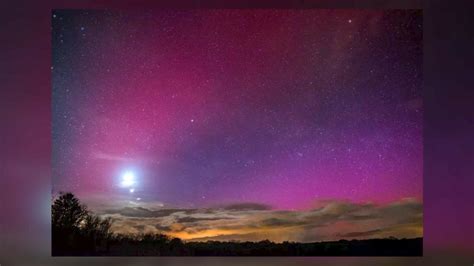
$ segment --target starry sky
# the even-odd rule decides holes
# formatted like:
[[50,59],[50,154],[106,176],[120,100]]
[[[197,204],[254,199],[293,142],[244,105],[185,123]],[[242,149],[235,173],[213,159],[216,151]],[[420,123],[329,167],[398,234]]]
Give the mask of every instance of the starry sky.
[[[63,191],[71,191],[98,212],[115,217],[123,232],[140,232],[152,228],[144,222],[131,224],[129,217],[155,218],[153,228],[187,239],[259,239],[263,237],[279,240],[271,231],[277,228],[288,239],[303,241],[344,237],[397,235],[409,236],[421,234],[423,158],[422,123],[422,19],[421,11],[341,10],[245,10],[193,9],[189,10],[142,10],[138,11],[56,10],[52,11],[52,82],[53,194]],[[320,227],[335,217],[335,212],[347,219],[336,228],[327,228],[327,234],[308,234],[317,222]],[[385,218],[378,222],[362,222],[347,213]],[[126,175],[133,175],[133,182],[124,185]],[[398,222],[399,213],[411,216]],[[235,227],[222,227],[230,221],[235,221]],[[249,225],[261,224],[260,231]],[[341,235],[341,229],[347,229],[346,235]]]

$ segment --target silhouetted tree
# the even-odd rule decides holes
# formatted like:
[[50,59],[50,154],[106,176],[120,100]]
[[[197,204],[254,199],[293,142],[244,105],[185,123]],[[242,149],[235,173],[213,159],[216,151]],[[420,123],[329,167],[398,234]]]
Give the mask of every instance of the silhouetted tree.
[[80,224],[88,213],[85,206],[81,205],[76,197],[71,193],[61,193],[59,197],[54,202],[52,209],[52,226],[62,230],[69,229],[78,228]]
[[82,254],[95,255],[98,251],[108,250],[109,240],[111,236],[110,230],[111,224],[110,219],[102,219],[88,211],[86,207],[80,203],[78,199],[71,193],[60,193],[60,196],[54,202],[52,206],[52,245],[53,255],[73,255]]

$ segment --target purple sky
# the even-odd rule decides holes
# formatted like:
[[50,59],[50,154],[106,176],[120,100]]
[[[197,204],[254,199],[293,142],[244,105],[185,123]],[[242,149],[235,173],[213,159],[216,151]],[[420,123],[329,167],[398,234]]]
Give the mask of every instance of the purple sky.
[[[385,204],[407,198],[422,199],[422,18],[419,12],[402,11],[321,10],[194,10],[190,11],[116,12],[88,11],[54,11],[52,19],[53,49],[52,67],[53,105],[53,191],[72,191],[83,197],[102,195],[159,202],[181,208],[201,208],[225,203],[254,202],[269,205],[276,209],[296,210],[310,208],[317,200],[330,199]],[[125,170],[135,174],[134,192],[119,185]]]

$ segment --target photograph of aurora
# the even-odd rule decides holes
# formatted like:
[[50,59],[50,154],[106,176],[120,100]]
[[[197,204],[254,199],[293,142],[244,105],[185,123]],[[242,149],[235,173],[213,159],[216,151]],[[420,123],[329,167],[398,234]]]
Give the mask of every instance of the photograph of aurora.
[[51,78],[52,82],[52,256],[421,256],[423,235],[423,189],[422,12],[418,10],[322,9],[173,9],[143,10],[52,10],[51,12],[52,48]]

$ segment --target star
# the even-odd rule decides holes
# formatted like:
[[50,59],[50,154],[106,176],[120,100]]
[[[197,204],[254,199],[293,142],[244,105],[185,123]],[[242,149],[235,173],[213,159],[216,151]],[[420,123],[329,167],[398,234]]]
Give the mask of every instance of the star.
[[[122,175],[121,186],[124,187],[130,187],[134,185],[136,181],[135,180],[135,174],[131,171],[127,171]],[[132,192],[131,189],[130,192]]]

